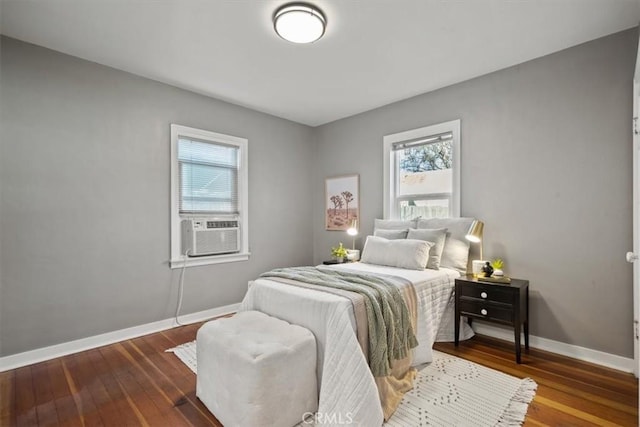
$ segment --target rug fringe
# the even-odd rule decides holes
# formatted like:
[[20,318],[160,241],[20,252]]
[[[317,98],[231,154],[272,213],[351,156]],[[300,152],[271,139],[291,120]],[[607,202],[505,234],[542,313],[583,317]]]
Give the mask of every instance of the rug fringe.
[[169,352],[173,353],[179,359],[195,374],[197,374],[197,362],[196,343],[195,339],[194,341],[182,344],[176,347],[165,350],[165,352]]
[[537,383],[530,378],[524,378],[516,393],[503,413],[496,425],[502,427],[521,426],[525,419],[528,408],[528,406],[535,396],[537,388]]
[[194,345],[196,345],[196,341],[194,340],[189,342],[188,342],[169,349],[165,350],[165,352],[171,352],[175,353],[177,351],[184,349],[189,348]]

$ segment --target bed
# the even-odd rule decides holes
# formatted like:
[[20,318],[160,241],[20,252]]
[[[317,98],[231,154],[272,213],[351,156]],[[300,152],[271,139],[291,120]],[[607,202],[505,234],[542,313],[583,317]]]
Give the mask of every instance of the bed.
[[[352,301],[341,296],[297,286],[292,286],[270,278],[259,278],[253,282],[241,305],[240,310],[256,310],[307,328],[315,334],[317,345],[319,399],[318,414],[337,420],[348,420],[355,425],[368,426],[383,425],[384,418],[377,386],[359,342],[356,333],[357,326]],[[415,289],[417,304],[417,326],[415,332],[419,345],[413,349],[413,366],[430,362],[432,358],[432,346],[435,341],[453,341],[453,299],[454,279],[460,275],[459,269],[443,267],[419,270],[366,262],[318,266],[319,269],[397,277],[410,282]],[[462,340],[471,337],[474,332],[465,323],[461,330]],[[367,246],[372,238],[368,238],[363,254],[363,261],[367,261]],[[454,239],[449,231],[447,241],[455,246]],[[381,223],[376,222],[376,230],[382,230]],[[380,256],[388,258],[388,251]],[[466,244],[467,257],[470,247]]]

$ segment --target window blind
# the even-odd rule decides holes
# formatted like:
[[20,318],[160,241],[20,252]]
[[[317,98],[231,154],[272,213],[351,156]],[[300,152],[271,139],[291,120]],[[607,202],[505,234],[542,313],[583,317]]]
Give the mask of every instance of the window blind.
[[239,148],[234,146],[200,141],[188,138],[180,137],[178,143],[179,183],[179,214],[239,214],[238,194]]
[[454,138],[452,132],[447,132],[442,134],[432,135],[427,137],[423,137],[410,140],[400,141],[392,144],[392,151],[397,151],[429,144],[451,140]]

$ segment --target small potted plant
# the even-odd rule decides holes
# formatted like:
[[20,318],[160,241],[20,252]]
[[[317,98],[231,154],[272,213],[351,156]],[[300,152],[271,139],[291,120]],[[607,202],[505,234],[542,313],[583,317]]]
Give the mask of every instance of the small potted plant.
[[344,248],[342,242],[341,244],[340,242],[338,247],[332,247],[331,250],[331,255],[335,258],[338,263],[343,262],[347,255],[347,250]]
[[494,269],[493,274],[495,276],[501,277],[499,276],[504,276],[503,267],[504,267],[504,263],[502,259],[498,258],[497,258],[492,261],[491,265]]

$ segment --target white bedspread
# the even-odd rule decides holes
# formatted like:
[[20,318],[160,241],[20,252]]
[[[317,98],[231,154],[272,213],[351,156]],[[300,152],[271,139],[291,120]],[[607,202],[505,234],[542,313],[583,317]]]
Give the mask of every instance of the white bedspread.
[[[316,338],[318,354],[318,365],[319,405],[316,419],[319,425],[334,425],[351,421],[352,425],[367,427],[383,425],[383,418],[377,388],[364,356],[359,346],[355,331],[355,319],[351,301],[340,296],[284,284],[265,279],[254,281],[243,301],[240,310],[258,310],[270,315],[307,328],[313,332]],[[459,276],[458,272],[448,269],[416,271],[361,263],[349,263],[330,267],[343,270],[400,276],[412,282],[415,286],[418,299],[418,325],[416,333],[419,345],[414,351],[414,365],[430,362],[432,358],[432,350],[445,310],[452,315],[454,278]],[[468,326],[461,335],[465,338],[473,334]],[[453,324],[453,318],[448,323]]]

